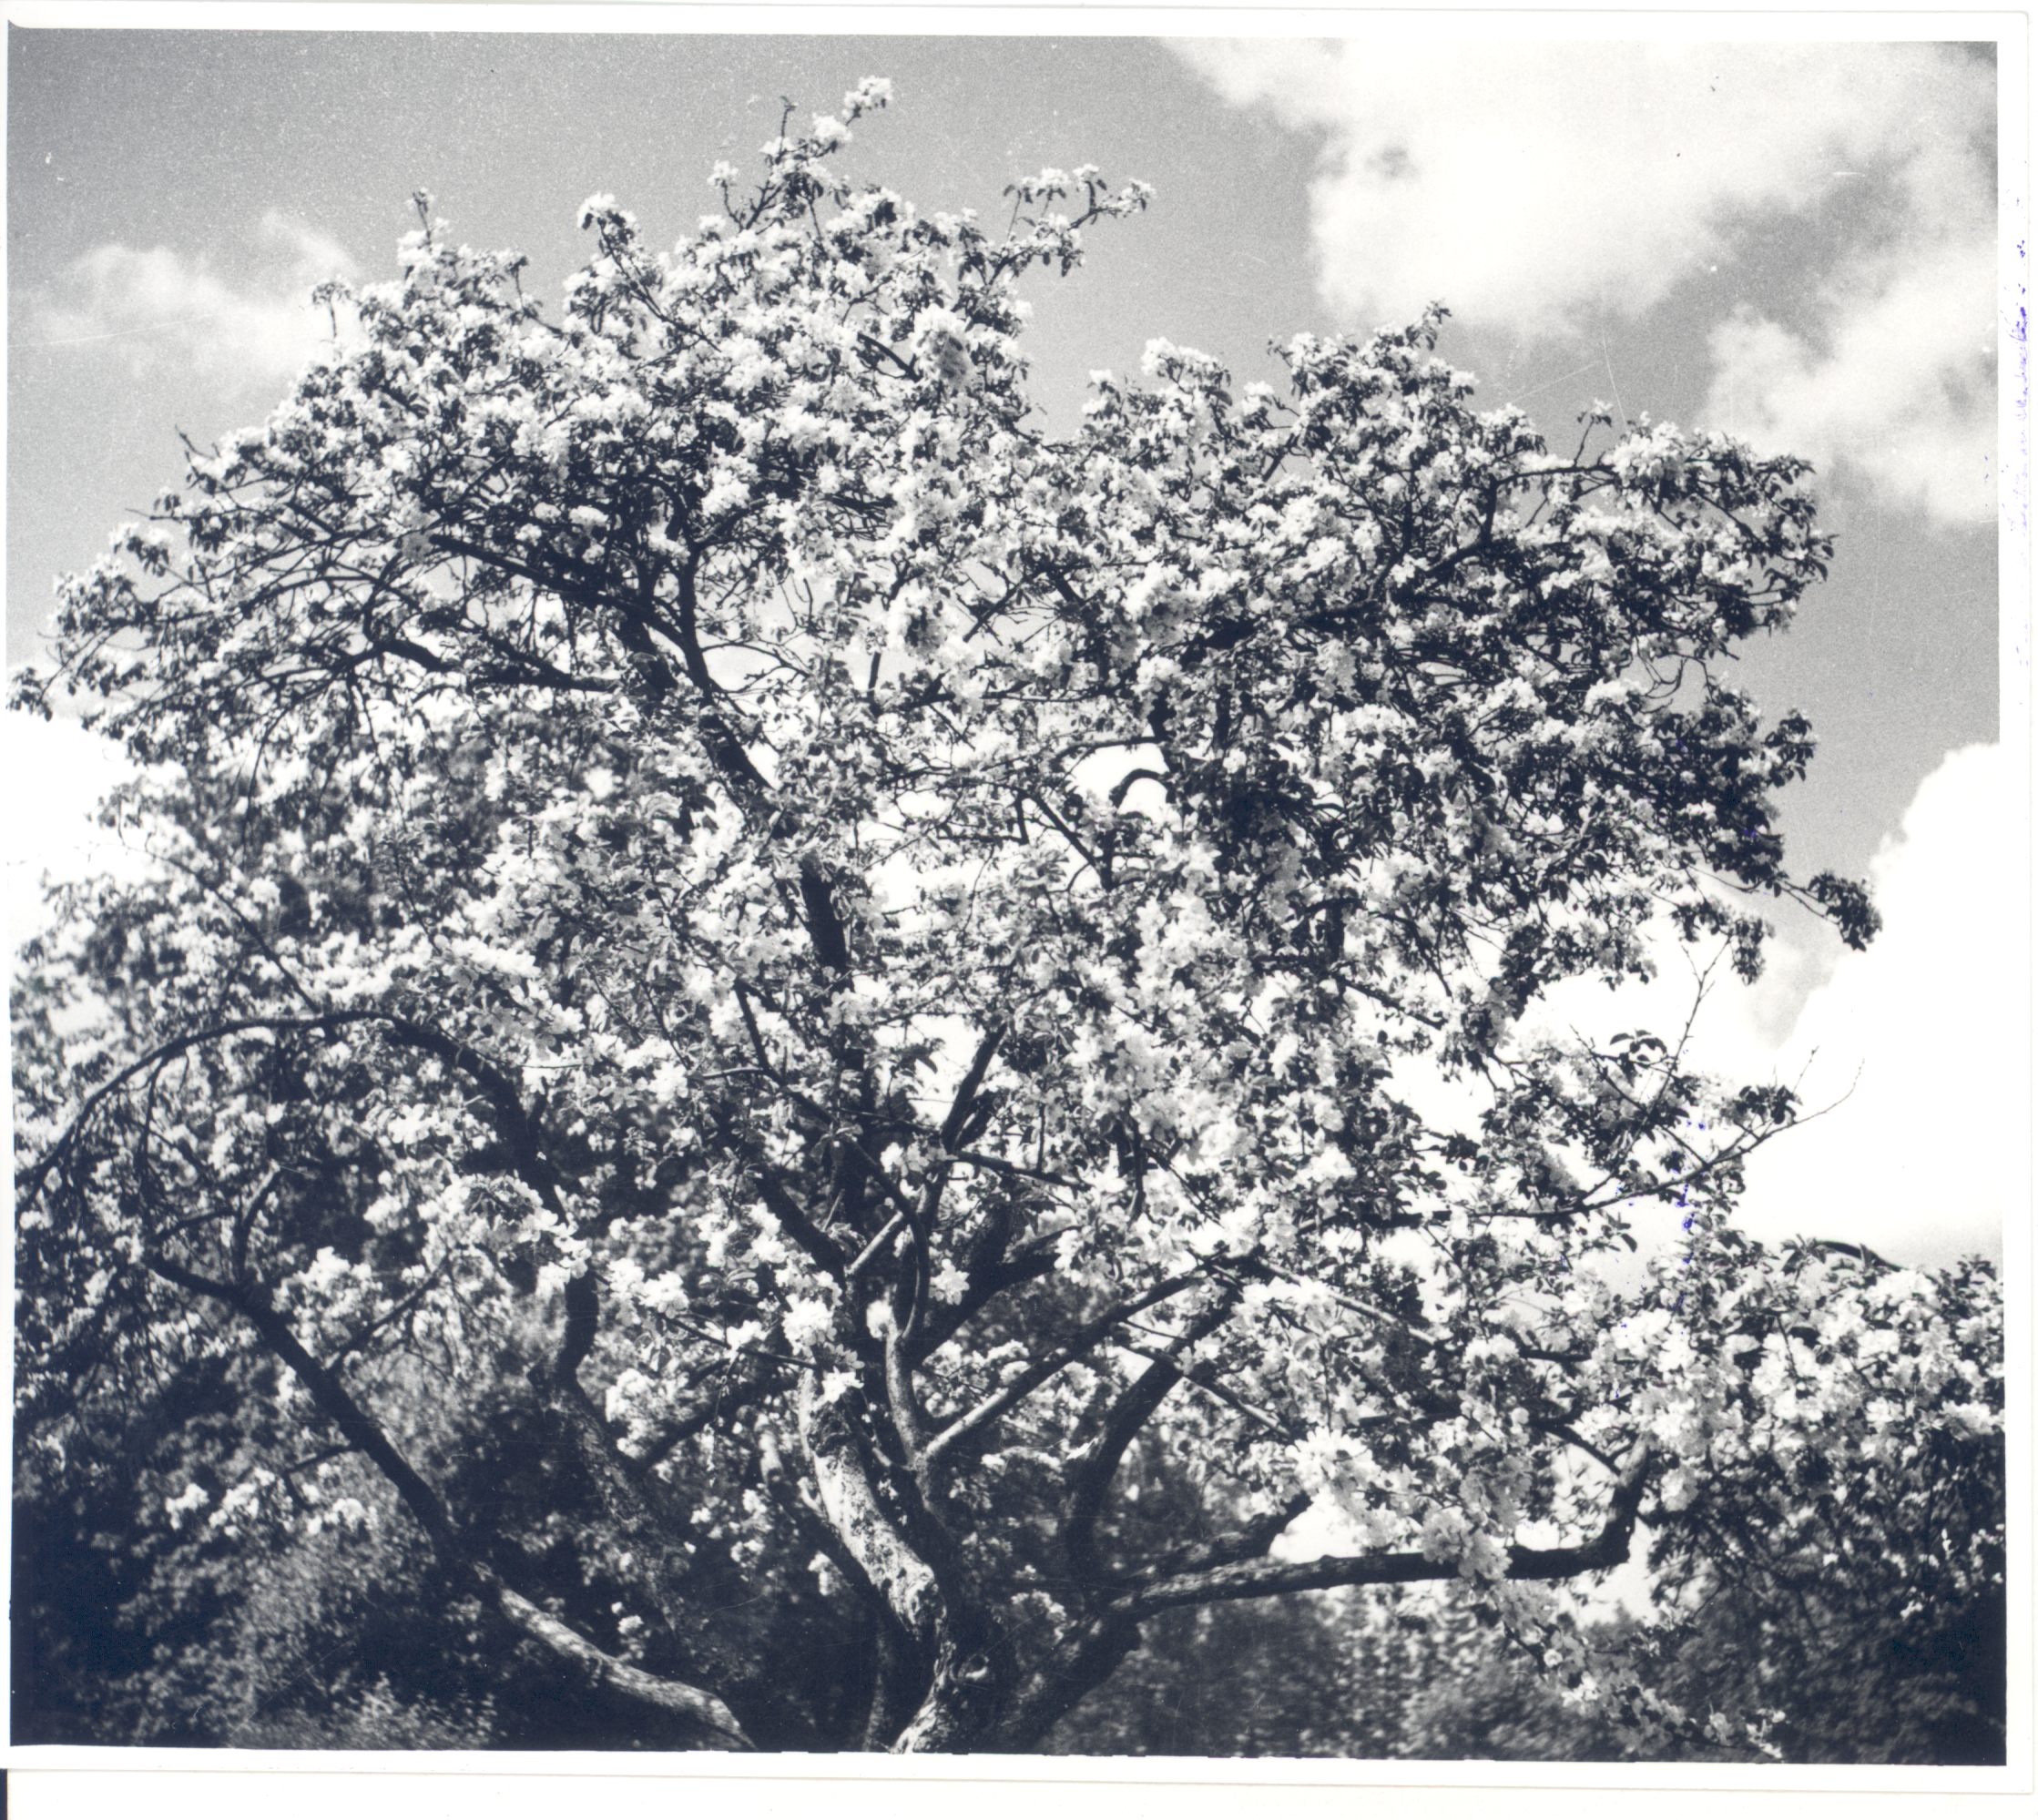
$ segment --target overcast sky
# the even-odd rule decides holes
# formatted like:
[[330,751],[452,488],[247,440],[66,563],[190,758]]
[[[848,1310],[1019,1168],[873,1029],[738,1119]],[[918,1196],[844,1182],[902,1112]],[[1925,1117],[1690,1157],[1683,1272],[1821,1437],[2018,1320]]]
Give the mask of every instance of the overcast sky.
[[[313,348],[324,319],[305,300],[321,279],[389,277],[413,188],[428,187],[461,239],[527,250],[538,289],[552,295],[583,252],[572,221],[582,197],[608,189],[667,241],[710,205],[709,165],[749,158],[775,128],[783,97],[824,112],[863,74],[891,76],[897,97],[838,162],[930,208],[995,208],[1011,176],[1088,161],[1157,187],[1150,215],[1094,234],[1090,267],[1068,283],[1039,282],[1032,346],[1044,410],[1067,422],[1092,368],[1134,371],[1150,336],[1205,348],[1245,375],[1271,375],[1270,339],[1404,320],[1433,297],[1454,310],[1444,352],[1481,379],[1483,402],[1521,402],[1556,441],[1587,404],[1726,429],[1815,459],[1839,556],[1791,635],[1750,654],[1746,678],[1767,709],[1805,708],[1821,735],[1820,759],[1785,818],[1799,868],[1876,873],[1890,930],[1875,952],[1851,958],[1795,924],[1763,989],[1720,1006],[1715,1042],[1745,1072],[1814,1070],[1854,1097],[1757,1173],[1751,1219],[1781,1231],[1812,1196],[1877,1242],[1914,1256],[1995,1244],[2013,1172],[1987,1136],[1948,1160],[1946,1121],[2017,1127],[2027,1001],[2003,971],[2027,959],[2019,901],[2028,842],[2022,758],[1998,747],[1998,508],[2022,509],[2022,484],[1998,488],[1995,434],[2000,319],[1992,46],[1573,44],[1472,36],[1344,41],[9,31],[8,46],[9,366],[7,659],[33,657],[56,572],[92,561],[114,526],[178,477],[178,430],[202,441],[262,416]],[[72,732],[7,729],[11,759],[36,768],[37,817],[16,790],[16,841],[46,854],[101,768]]]

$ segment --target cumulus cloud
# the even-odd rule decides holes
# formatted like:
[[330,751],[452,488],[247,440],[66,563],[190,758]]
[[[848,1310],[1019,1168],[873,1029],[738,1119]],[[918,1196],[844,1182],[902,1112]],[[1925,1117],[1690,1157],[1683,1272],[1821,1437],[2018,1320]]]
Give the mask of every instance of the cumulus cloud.
[[191,257],[163,246],[142,249],[109,242],[76,259],[58,284],[26,300],[26,325],[20,346],[108,353],[138,376],[171,361],[194,368],[210,378],[264,384],[293,376],[333,333],[330,311],[310,299],[314,287],[332,278],[353,279],[356,262],[336,240],[270,210],[257,226],[243,272],[223,275],[205,255]]
[[1752,1161],[1741,1223],[1768,1239],[1806,1234],[1865,1243],[1899,1260],[1934,1263],[1975,1251],[2000,1257],[2004,1223],[2023,1203],[2030,1139],[2028,809],[2023,786],[2005,747],[1978,745],[1953,752],[1921,787],[1898,834],[1886,841],[1870,868],[1884,931],[1866,952],[1842,954],[1828,981],[1807,999],[1777,1059],[1788,1073],[1802,1068],[1809,1103],[1846,1097],[1821,1118],[1774,1143]]
[[1961,522],[1988,515],[1992,436],[1993,179],[1982,134],[1993,115],[1993,72],[1955,48],[1931,45],[1577,43],[1487,39],[1425,43],[1263,41],[1185,44],[1180,52],[1231,103],[1265,105],[1288,124],[1322,135],[1310,202],[1320,283],[1327,300],[1364,322],[1404,321],[1438,299],[1477,325],[1552,341],[1577,339],[1662,305],[1697,275],[1733,267],[1758,231],[1800,225],[1807,268],[1788,322],[1747,311],[1712,334],[1716,409],[1754,439],[1848,465],[1934,514]]
[[1455,41],[1381,47],[1360,41],[1187,43],[1182,54],[1231,102],[1263,102],[1291,124],[1322,130],[1325,143],[1311,198],[1322,283],[1331,300],[1378,320],[1405,320],[1432,298],[1524,331],[1560,335],[1587,326],[1599,311],[1635,316],[1662,300],[1683,278],[1729,250],[1736,226],[1769,212],[1800,213],[1824,199],[1840,178],[1883,181],[1913,197],[1912,166],[1942,155],[1945,135],[1961,133],[1989,81],[1934,46]]
[[[2028,1056],[2029,909],[2023,866],[2027,809],[2013,764],[2002,747],[1980,745],[1952,752],[1921,786],[1898,832],[1884,842],[1869,871],[1884,930],[1866,951],[1814,951],[1780,938],[1762,981],[1748,988],[1717,971],[1693,1034],[1689,1058],[1701,1070],[1729,1081],[1792,1083],[1813,1118],[1754,1154],[1737,1217],[1744,1229],[1769,1242],[1804,1235],[1866,1245],[1902,1263],[1940,1264],[1973,1252],[2001,1257],[2004,1220],[2021,1205],[2030,1130]],[[1615,991],[1576,981],[1550,995],[1533,1022],[1552,1030],[1603,1035],[1625,1027],[1675,1034],[1693,1003],[1697,979],[1686,951],[1666,937],[1656,980]]]
[[117,833],[97,825],[93,813],[105,796],[134,772],[122,749],[68,719],[44,720],[24,712],[0,712],[0,764],[15,782],[5,819],[5,910],[9,945],[15,950],[50,925],[50,910],[44,898],[45,881],[66,882],[104,874],[123,878],[141,877],[148,864],[142,855],[123,844]]
[[1823,469],[1837,464],[1859,470],[1890,496],[1945,523],[1989,524],[1996,505],[1993,317],[1994,246],[1986,230],[1924,259],[1868,260],[1850,268],[1829,290],[1824,324],[1809,338],[1747,310],[1720,325],[1709,338],[1716,375],[1703,414],[1707,424],[1743,437],[1767,452],[1799,453]]

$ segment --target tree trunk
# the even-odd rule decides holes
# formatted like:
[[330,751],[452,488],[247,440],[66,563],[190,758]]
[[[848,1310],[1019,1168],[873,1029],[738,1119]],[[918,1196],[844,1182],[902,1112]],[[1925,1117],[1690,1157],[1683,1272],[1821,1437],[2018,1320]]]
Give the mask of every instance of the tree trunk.
[[891,1746],[893,1754],[956,1753],[993,1748],[1008,1709],[1014,1673],[1011,1652],[996,1625],[986,1619],[970,1624],[963,1634],[957,1633],[960,1627],[945,1622],[929,1686],[916,1711]]

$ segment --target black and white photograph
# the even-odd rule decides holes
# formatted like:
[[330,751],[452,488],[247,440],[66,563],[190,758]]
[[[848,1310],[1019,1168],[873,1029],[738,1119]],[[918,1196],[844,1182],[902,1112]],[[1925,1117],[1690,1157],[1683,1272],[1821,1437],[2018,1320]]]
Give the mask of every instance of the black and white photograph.
[[9,1762],[128,1762],[138,1751],[533,1764],[566,1752],[658,1770],[934,1756],[995,1778],[1248,1761],[1419,1781],[1697,1770],[1715,1787],[2029,1789],[2030,755],[2023,15],[1205,15],[842,10],[842,26],[670,8],[18,5],[6,31],[6,846],[13,1172]]

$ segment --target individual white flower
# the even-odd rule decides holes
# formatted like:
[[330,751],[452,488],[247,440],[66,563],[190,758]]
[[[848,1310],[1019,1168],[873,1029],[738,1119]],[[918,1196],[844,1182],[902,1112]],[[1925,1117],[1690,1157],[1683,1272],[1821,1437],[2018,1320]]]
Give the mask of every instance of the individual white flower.
[[832,1322],[832,1311],[823,1300],[812,1297],[799,1297],[790,1302],[781,1319],[781,1329],[786,1342],[796,1349],[807,1347],[825,1337]]

